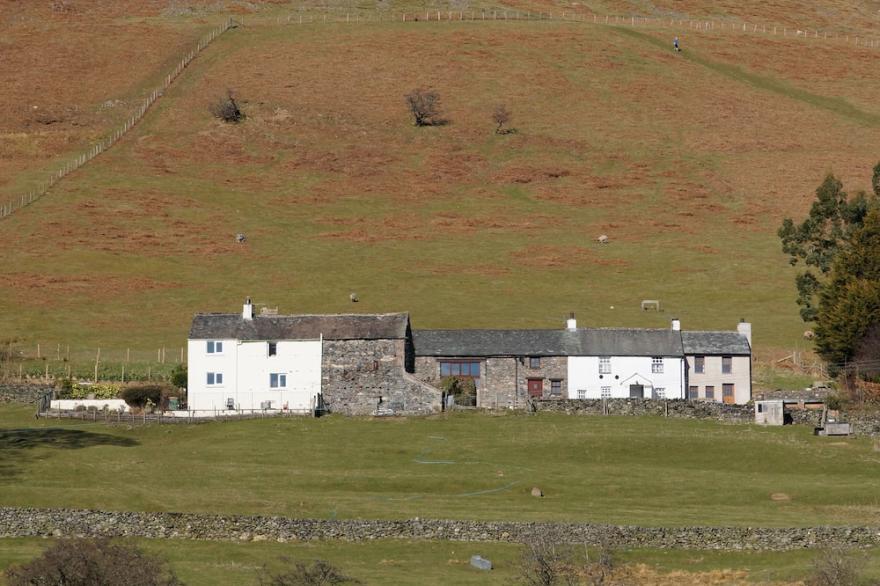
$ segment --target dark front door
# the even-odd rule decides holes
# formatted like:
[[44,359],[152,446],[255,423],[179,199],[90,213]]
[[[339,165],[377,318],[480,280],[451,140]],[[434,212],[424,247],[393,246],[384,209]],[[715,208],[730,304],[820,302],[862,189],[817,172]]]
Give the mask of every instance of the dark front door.
[[535,398],[541,398],[543,395],[543,379],[528,379],[528,392],[530,397]]
[[629,387],[630,391],[629,394],[630,398],[644,398],[644,386],[640,384],[631,384]]
[[722,397],[723,403],[727,404],[731,404],[735,403],[734,384],[722,384]]

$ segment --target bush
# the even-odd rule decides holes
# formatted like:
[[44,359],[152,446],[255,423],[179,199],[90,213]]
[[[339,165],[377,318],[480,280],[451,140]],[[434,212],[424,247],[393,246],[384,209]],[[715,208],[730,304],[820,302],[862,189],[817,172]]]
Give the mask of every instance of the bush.
[[861,581],[858,561],[855,557],[840,550],[833,549],[824,551],[814,560],[812,572],[806,581],[806,586],[857,586]]
[[503,104],[497,106],[494,111],[492,116],[493,122],[497,125],[495,130],[496,134],[508,134],[512,132],[512,128],[505,129],[503,125],[509,124],[512,119],[512,114]]
[[145,553],[133,546],[113,543],[107,540],[79,539],[63,539],[50,546],[41,556],[26,564],[11,567],[4,573],[9,586],[88,586],[99,584],[106,586],[174,586],[181,584],[163,561]]
[[182,364],[178,364],[172,369],[170,381],[173,386],[177,388],[187,388],[188,380],[188,373],[187,366]]
[[217,118],[228,123],[237,123],[244,119],[245,115],[240,109],[235,99],[231,90],[227,90],[227,95],[216,103],[210,107],[210,112]]
[[129,407],[140,408],[145,408],[148,404],[155,405],[160,405],[164,396],[168,395],[170,390],[167,386],[159,384],[137,384],[126,387],[121,393],[121,397]]
[[72,383],[70,390],[65,398],[74,399],[86,399],[93,394],[95,399],[113,399],[118,397],[122,387],[117,384],[108,383],[104,384],[86,384]]
[[447,122],[441,117],[440,98],[439,93],[433,90],[420,88],[413,90],[405,96],[405,100],[413,117],[416,126],[424,126],[441,125]]
[[295,561],[288,558],[282,558],[288,568],[277,573],[271,573],[265,569],[259,580],[260,586],[318,586],[344,584],[360,584],[361,582],[344,574],[337,568],[322,560],[317,560],[309,566],[303,562]]

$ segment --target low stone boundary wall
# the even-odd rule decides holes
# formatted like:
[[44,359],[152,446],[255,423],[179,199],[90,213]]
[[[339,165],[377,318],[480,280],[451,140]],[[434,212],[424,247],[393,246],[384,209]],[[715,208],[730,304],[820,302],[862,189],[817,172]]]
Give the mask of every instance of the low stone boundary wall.
[[15,402],[34,403],[41,397],[53,389],[52,384],[13,383],[0,382],[0,403],[9,402]]
[[571,414],[594,415],[622,415],[631,416],[654,415],[698,419],[715,419],[745,423],[754,421],[754,407],[750,405],[730,405],[716,402],[693,400],[672,399],[668,400],[650,399],[566,399],[562,400],[539,400],[534,403],[536,411],[562,412]]
[[318,520],[275,517],[170,513],[120,512],[68,509],[0,508],[0,537],[131,537],[231,541],[294,541],[327,540],[362,541],[381,539],[449,540],[471,542],[521,542],[536,534],[545,535],[556,542],[631,548],[739,550],[758,550],[779,551],[819,547],[837,547],[854,548],[880,545],[880,526],[783,528],[707,527],[688,527],[668,528],[587,524],[466,521],[414,519],[396,521],[374,520]]

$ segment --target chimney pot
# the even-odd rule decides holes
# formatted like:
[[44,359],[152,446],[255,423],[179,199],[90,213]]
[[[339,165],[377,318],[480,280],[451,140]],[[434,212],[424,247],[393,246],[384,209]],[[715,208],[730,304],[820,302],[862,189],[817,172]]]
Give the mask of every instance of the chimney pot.
[[575,317],[575,313],[570,311],[569,317],[566,322],[566,329],[572,331],[577,329],[577,323]]
[[242,315],[243,319],[248,321],[253,320],[254,314],[254,308],[250,297],[248,295],[243,306]]
[[681,323],[679,319],[677,318],[672,318],[671,323],[671,329],[674,331],[680,331],[681,329]]

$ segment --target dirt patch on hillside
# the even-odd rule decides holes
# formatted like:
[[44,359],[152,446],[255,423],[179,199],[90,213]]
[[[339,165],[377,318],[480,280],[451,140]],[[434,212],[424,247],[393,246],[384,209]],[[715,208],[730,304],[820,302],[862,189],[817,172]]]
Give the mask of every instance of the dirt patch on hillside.
[[180,283],[160,281],[144,277],[127,278],[86,274],[68,275],[47,275],[32,273],[6,273],[1,275],[2,289],[12,295],[23,304],[41,306],[63,301],[68,297],[84,297],[95,300],[116,298],[120,296],[178,288]]

